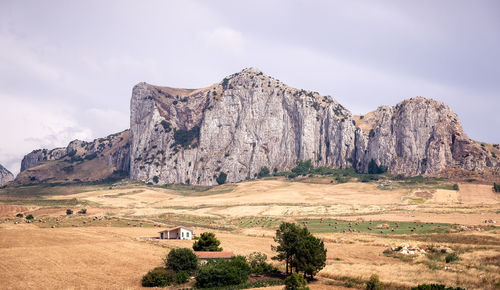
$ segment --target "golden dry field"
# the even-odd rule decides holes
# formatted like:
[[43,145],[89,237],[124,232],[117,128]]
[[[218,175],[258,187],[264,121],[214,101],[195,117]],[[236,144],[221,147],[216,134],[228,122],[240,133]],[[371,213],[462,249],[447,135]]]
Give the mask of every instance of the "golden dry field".
[[[245,256],[257,250],[273,257],[271,249],[275,228],[283,221],[294,221],[307,224],[311,231],[324,240],[328,251],[326,267],[318,274],[318,280],[310,285],[312,289],[327,289],[362,288],[369,276],[376,273],[389,289],[406,289],[421,283],[438,283],[470,289],[493,289],[500,287],[500,195],[493,193],[489,184],[460,183],[458,192],[442,182],[409,184],[388,181],[332,183],[324,177],[290,181],[279,177],[212,187],[174,186],[153,186],[131,181],[97,185],[36,186],[0,189],[0,289],[140,289],[140,278],[149,270],[162,264],[162,259],[173,247],[191,247],[192,241],[163,241],[147,239],[158,236],[158,231],[177,224],[192,227],[197,234],[206,231],[214,231],[225,249]],[[390,249],[406,244],[411,249],[425,250],[414,255],[406,255]],[[26,223],[24,218],[14,217],[18,213],[35,216],[33,223]],[[448,253],[457,253],[459,260],[446,263],[445,258]],[[377,229],[383,223],[390,225],[391,229]],[[83,208],[88,209],[86,214],[76,213]],[[66,215],[66,209],[73,209],[73,215]],[[276,286],[265,289],[281,289]],[[491,220],[498,223],[484,223]]]

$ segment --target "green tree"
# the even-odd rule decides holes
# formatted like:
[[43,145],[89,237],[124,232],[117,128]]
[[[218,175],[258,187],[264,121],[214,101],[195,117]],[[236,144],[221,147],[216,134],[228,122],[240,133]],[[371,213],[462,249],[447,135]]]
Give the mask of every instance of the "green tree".
[[223,172],[220,172],[219,176],[216,178],[216,182],[220,185],[225,184],[227,178],[227,174]]
[[259,172],[258,175],[259,178],[266,177],[270,175],[270,171],[268,167],[264,166],[263,168],[262,166]]
[[298,175],[306,175],[310,173],[313,170],[314,166],[313,167],[312,162],[310,159],[305,161],[299,160],[297,163],[296,167],[291,170],[294,173]]
[[210,232],[206,232],[201,234],[199,239],[193,244],[193,250],[198,251],[222,251],[222,247],[219,247],[220,243],[220,241],[216,238],[214,233]]
[[301,235],[299,241],[297,245],[296,256],[294,262],[297,271],[302,271],[305,275],[309,275],[311,279],[326,265],[326,254],[327,250],[325,249],[324,244],[322,240],[313,236],[308,230],[307,228],[302,228]]
[[29,220],[33,220],[34,218],[35,217],[31,214],[30,214],[26,216],[26,219]]
[[500,192],[500,183],[496,184],[498,183],[494,183],[493,188],[494,192]]
[[296,253],[297,245],[299,239],[300,227],[293,223],[284,222],[280,224],[279,228],[276,231],[276,236],[274,237],[274,241],[279,244],[276,246],[272,246],[272,250],[277,252],[278,254],[271,259],[281,261],[285,261],[286,270],[286,274],[289,274],[289,269],[292,273],[291,265]]
[[304,276],[296,273],[293,273],[285,279],[285,290],[306,290],[310,289],[307,286],[307,282],[304,278]]
[[67,209],[66,212],[67,215],[69,215],[73,214],[73,210],[69,209]]
[[167,269],[171,269],[176,272],[183,271],[187,272],[191,274],[197,270],[198,266],[198,259],[191,249],[187,248],[181,248],[177,249],[172,249],[164,260]]

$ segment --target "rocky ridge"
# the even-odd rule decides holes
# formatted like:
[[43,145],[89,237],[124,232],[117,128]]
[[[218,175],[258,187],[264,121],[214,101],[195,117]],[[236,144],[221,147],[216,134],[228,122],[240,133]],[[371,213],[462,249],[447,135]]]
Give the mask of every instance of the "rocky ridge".
[[338,168],[354,167],[360,172],[368,172],[370,163],[385,167],[390,173],[408,175],[435,174],[446,168],[457,167],[465,170],[478,171],[498,166],[499,161],[466,136],[457,117],[443,102],[420,97],[407,99],[393,107],[382,106],[370,114],[369,124],[357,124],[351,113],[330,96],[322,96],[315,92],[291,88],[256,69],[250,68],[226,78],[221,82],[204,89],[190,90],[161,87],[140,83],[134,87],[131,102],[131,126],[132,136],[130,178],[156,183],[188,183],[208,185],[216,184],[216,177],[222,172],[227,173],[227,182],[234,182],[255,177],[263,165],[275,171],[287,171],[294,167],[297,161],[311,159],[314,165]]
[[75,140],[69,143],[68,147],[49,150],[43,149],[34,151],[24,157],[22,164],[21,171],[14,181],[19,184],[25,184],[45,182],[88,182],[128,176],[129,166],[130,130],[125,131],[102,138],[98,138],[91,142],[87,142],[79,140]]
[[8,170],[0,164],[0,186],[2,186],[13,180],[14,180],[14,175]]
[[[361,172],[369,172],[373,166],[386,168],[390,173],[406,175],[436,175],[440,173],[461,171],[474,172],[488,171],[496,177],[500,173],[498,157],[484,146],[470,139],[464,132],[457,116],[443,102],[421,97],[407,99],[394,106],[383,106],[363,116],[355,116],[330,96],[322,96],[316,92],[292,88],[254,68],[249,68],[225,78],[220,82],[203,89],[180,89],[140,83],[133,88],[130,109],[130,130],[89,142],[73,141],[65,148],[34,151],[23,158],[21,173],[16,180],[21,183],[32,182],[83,180],[87,181],[98,180],[111,176],[113,172],[126,173],[130,178],[159,184],[174,183],[214,185],[221,174],[227,174],[227,183],[255,178],[262,167],[267,167],[272,171],[289,171],[300,160],[311,160],[315,167],[346,168],[352,167]],[[75,162],[72,170],[68,169],[68,162]]]

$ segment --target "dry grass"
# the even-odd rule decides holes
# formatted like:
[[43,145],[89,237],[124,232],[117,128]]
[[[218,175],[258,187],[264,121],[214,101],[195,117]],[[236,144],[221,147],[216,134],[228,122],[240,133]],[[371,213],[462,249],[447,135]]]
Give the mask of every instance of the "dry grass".
[[[150,269],[161,264],[161,258],[173,247],[191,247],[193,241],[144,241],[139,238],[158,236],[159,228],[145,227],[154,223],[163,223],[165,227],[182,224],[194,228],[195,232],[214,231],[225,249],[245,256],[257,250],[272,257],[271,247],[276,226],[282,221],[295,221],[305,218],[340,219],[354,221],[386,221],[483,225],[486,219],[500,220],[500,206],[499,197],[486,190],[487,186],[460,184],[460,191],[420,188],[379,189],[374,183],[316,184],[275,179],[244,182],[229,186],[209,188],[171,187],[153,187],[138,183],[130,183],[98,186],[58,188],[41,188],[50,191],[43,199],[30,197],[26,189],[22,189],[23,199],[4,196],[0,211],[4,221],[0,225],[0,288],[32,289],[75,288],[93,289],[100,288],[139,289],[141,276]],[[412,234],[384,235],[364,233],[324,233],[316,235],[324,239],[328,251],[327,265],[319,274],[320,280],[311,285],[312,289],[353,286],[362,287],[371,274],[376,273],[391,288],[414,286],[420,283],[441,283],[452,286],[457,285],[471,289],[491,289],[499,280],[500,230],[496,228],[488,231],[432,234]],[[442,259],[430,259],[426,256],[404,259],[385,256],[383,250],[402,244],[446,246],[456,250],[462,260],[447,265]],[[32,224],[14,224],[13,216],[19,211],[32,214],[48,222]],[[76,211],[84,205],[88,207],[87,216],[65,216],[66,204]],[[63,220],[60,228],[41,228],[52,225],[55,217]],[[96,215],[114,216],[101,222],[90,221]],[[420,204],[411,203],[411,199],[422,199]]]

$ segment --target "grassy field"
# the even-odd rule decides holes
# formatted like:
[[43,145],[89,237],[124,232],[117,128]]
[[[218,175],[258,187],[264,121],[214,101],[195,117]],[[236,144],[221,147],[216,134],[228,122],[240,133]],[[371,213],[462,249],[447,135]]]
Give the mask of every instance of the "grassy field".
[[[244,255],[257,251],[267,254],[269,260],[275,254],[271,249],[276,228],[284,221],[304,224],[317,236],[323,239],[328,250],[326,265],[311,289],[325,289],[331,287],[343,287],[362,288],[371,274],[378,274],[388,289],[407,289],[420,283],[439,283],[471,289],[495,289],[500,281],[500,269],[497,260],[500,255],[500,229],[496,225],[484,221],[500,221],[500,195],[492,193],[490,185],[460,183],[458,191],[450,188],[453,184],[446,180],[420,178],[395,180],[382,175],[373,180],[355,181],[365,178],[347,173],[289,179],[278,177],[215,187],[179,186],[154,186],[132,181],[102,184],[15,187],[0,189],[0,280],[4,288],[47,289],[59,284],[63,288],[108,288],[133,289],[140,288],[140,277],[148,270],[160,265],[162,259],[171,248],[192,246],[192,241],[162,241],[149,239],[158,236],[158,230],[180,225],[193,228],[197,234],[207,231],[215,232],[225,250]],[[407,244],[423,248],[442,247],[451,249],[460,259],[451,263],[446,263],[444,254],[425,254],[411,257],[388,254],[387,249]],[[26,224],[24,218],[15,218],[16,213],[33,214],[36,220]],[[87,208],[87,214],[76,214],[81,208]],[[74,215],[66,215],[66,209],[74,209]],[[461,225],[466,225],[468,230],[460,231]]]
[[307,219],[305,220],[298,220],[298,222],[304,225],[313,233],[329,233],[352,232],[399,235],[404,234],[417,234],[440,233],[444,233],[449,231],[453,228],[452,225],[446,224],[425,223],[413,222],[372,221],[349,221],[329,219]]

